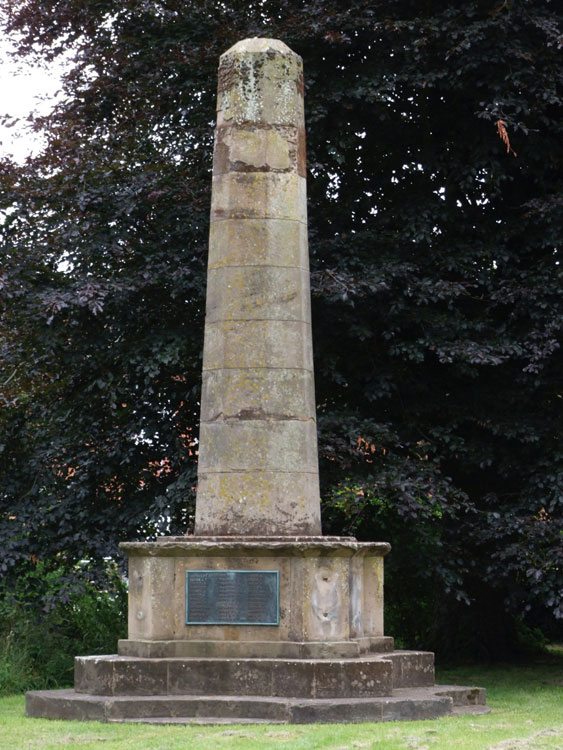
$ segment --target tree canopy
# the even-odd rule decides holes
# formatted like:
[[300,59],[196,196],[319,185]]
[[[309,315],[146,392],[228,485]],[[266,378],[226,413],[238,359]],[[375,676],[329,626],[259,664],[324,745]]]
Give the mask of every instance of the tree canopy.
[[17,41],[18,54],[51,62],[71,49],[74,60],[64,77],[62,101],[33,125],[46,138],[42,153],[20,165],[5,157],[0,163],[1,260],[0,271],[0,573],[8,580],[39,559],[72,567],[88,558],[92,575],[105,556],[116,556],[118,541],[164,533],[183,533],[193,521],[212,141],[218,56],[235,42],[250,35],[280,38],[303,57],[305,68],[310,242],[317,402],[325,532],[391,541],[386,595],[393,624],[409,639],[500,654],[516,618],[553,628],[563,618],[562,279],[560,262],[562,161],[561,14],[549,0],[387,1],[287,0],[20,0],[0,3],[1,25]]

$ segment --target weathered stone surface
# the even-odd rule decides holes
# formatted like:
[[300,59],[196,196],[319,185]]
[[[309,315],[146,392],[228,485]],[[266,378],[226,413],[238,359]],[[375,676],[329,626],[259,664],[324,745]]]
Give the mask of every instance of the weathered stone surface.
[[30,717],[64,720],[107,721],[107,702],[99,696],[95,698],[77,693],[73,690],[66,689],[62,690],[30,691],[26,693],[26,715]]
[[225,125],[216,129],[213,169],[215,176],[231,172],[278,172],[283,173],[294,172],[305,178],[304,162],[305,136],[304,128],[296,126],[262,125],[255,123],[250,123],[237,126]]
[[[377,649],[373,644],[384,637],[382,616],[373,617],[373,607],[382,609],[383,583],[383,558],[390,546],[382,543],[361,543],[351,539],[303,537],[296,539],[285,537],[256,540],[245,536],[222,538],[195,536],[167,539],[146,543],[123,543],[122,548],[129,556],[133,578],[141,578],[129,600],[130,622],[157,623],[158,629],[153,632],[148,628],[129,634],[133,640],[154,640],[251,642],[260,641],[327,643],[326,657],[332,656],[331,644],[341,641],[362,643],[359,653]],[[186,570],[278,570],[280,583],[279,626],[185,625],[185,582]],[[143,574],[147,560],[155,567],[161,558],[167,561],[168,583],[166,590],[160,589],[160,579]],[[255,507],[255,515],[262,528],[266,528],[270,517],[284,507],[292,507],[287,497],[271,507]],[[292,520],[301,528],[307,523],[304,511],[295,503]],[[233,500],[232,516],[225,515],[235,529],[237,521],[236,504]],[[296,484],[286,488],[293,500],[299,497]],[[277,496],[275,491],[264,494],[264,503]],[[231,473],[225,487],[237,481],[236,473]],[[255,477],[255,472],[241,473],[241,477]],[[254,488],[253,497],[260,497],[260,493]],[[297,474],[290,473],[293,482]]]
[[184,658],[188,657],[211,658],[252,658],[326,659],[355,658],[368,653],[387,653],[393,650],[393,638],[386,637],[336,641],[267,641],[258,639],[250,641],[206,640],[168,640],[160,641],[123,639],[118,642],[118,654],[124,656],[132,656],[144,658]]
[[[234,472],[314,472],[318,471],[317,454],[315,449],[316,425],[312,420],[283,419],[281,414],[278,419],[266,419],[256,418],[251,414],[243,414],[242,418],[201,424],[199,462],[200,472],[207,474],[211,471]],[[241,496],[237,498],[240,514],[244,514],[244,503],[253,501],[249,496]],[[257,485],[257,491],[261,491],[264,482]],[[290,508],[284,508],[285,516],[289,513]],[[221,513],[224,508],[216,506],[217,511]]]
[[79,692],[101,695],[168,695],[183,694],[302,697],[307,698],[336,698],[344,695],[349,698],[389,695],[393,688],[393,665],[389,659],[371,657],[340,659],[325,659],[207,658],[149,658],[115,656],[78,658],[78,682],[75,689]]
[[303,223],[278,219],[231,219],[211,223],[210,231],[208,268],[212,270],[227,266],[264,266],[298,268],[309,271],[309,263],[307,237],[307,227]]
[[293,125],[304,121],[303,97],[303,70],[301,58],[283,43],[278,40],[257,38],[242,40],[222,54],[219,69],[218,84],[217,123],[219,127],[225,124],[236,124],[243,125],[249,122],[258,124],[281,125]]
[[393,697],[383,699],[381,703],[382,714],[381,721],[410,720],[417,720],[438,718],[452,714],[453,703],[449,697],[439,697],[432,695],[426,698],[422,695],[413,698]]
[[234,662],[230,660],[196,659],[181,660],[170,662],[168,693],[174,694],[211,695],[230,695],[237,694],[230,688]]
[[311,640],[339,640],[350,635],[350,626],[349,613],[350,609],[349,588],[349,560],[337,557],[324,557],[318,561],[317,565],[308,567],[305,572],[304,588],[305,596],[309,604],[304,610],[304,631]]
[[398,650],[384,656],[385,659],[391,660],[393,667],[393,684],[395,688],[410,688],[432,686],[434,685],[434,655],[432,652],[412,651],[404,651]]
[[481,706],[486,705],[486,689],[478,687],[466,687],[454,685],[450,686],[441,685],[443,686],[436,686],[436,694],[440,696],[447,696],[452,698],[454,707]]
[[302,60],[285,45],[275,40],[255,39],[239,43],[222,56],[219,73],[217,125],[215,136],[204,356],[195,535],[222,534],[318,535],[320,531],[320,509],[308,267]]
[[93,695],[155,695],[168,693],[168,661],[155,659],[144,660],[115,655],[103,656],[75,657],[75,690],[79,693],[87,693]]
[[282,320],[310,322],[310,305],[309,276],[307,272],[300,268],[264,266],[226,266],[208,270],[207,311],[206,319],[210,322],[244,320]]
[[324,660],[315,662],[315,690],[308,696],[322,698],[339,698],[343,696],[350,698],[356,698],[389,695],[393,688],[392,675],[392,664],[383,658],[375,660],[369,657],[365,657],[361,659],[349,659],[336,661]]
[[169,693],[169,677],[170,663],[166,660],[153,659],[147,660],[128,659],[120,657],[114,661],[113,694],[133,696],[138,695],[156,695]]
[[384,632],[383,614],[384,610],[384,569],[383,556],[366,555],[362,557],[358,556],[352,561],[351,589],[350,595],[352,612],[351,621],[351,635],[357,636],[366,634],[383,636]]
[[222,720],[228,719],[241,721],[258,718],[260,721],[287,722],[289,714],[287,703],[283,699],[275,700],[264,700],[254,696],[240,697],[225,696],[211,697],[189,696],[162,696],[157,699],[150,697],[141,697],[132,700],[117,696],[110,705],[108,720],[114,722],[123,719],[131,721],[142,719],[161,719],[162,723],[166,723],[165,717],[172,720],[188,717],[192,719],[218,717]]
[[[442,686],[430,688],[402,689],[387,697],[312,699],[282,697],[177,695],[155,696],[112,696],[104,697],[79,694],[72,690],[32,691],[27,694],[26,711],[28,716],[47,718],[84,719],[104,721],[134,721],[152,723],[216,723],[248,721],[262,722],[307,723],[356,722],[402,720],[426,720],[463,712],[480,714],[490,711],[486,705],[480,704],[454,706],[452,697],[440,694]],[[471,691],[475,689],[456,687],[460,691]]]
[[[309,420],[314,412],[313,375],[311,371],[295,369],[234,369],[211,370],[203,372],[201,421],[206,423],[219,420],[233,421],[251,417],[266,420],[279,420],[282,416],[286,419]],[[244,409],[239,408],[241,399],[245,405]]]
[[[312,349],[305,344],[310,334],[310,324],[299,321],[273,320],[250,320],[242,321],[207,323],[203,359],[203,371],[221,369],[303,369],[313,372]],[[244,410],[245,406],[241,401],[239,408]],[[304,398],[310,398],[308,393]]]
[[[295,535],[305,533],[315,534],[318,520],[316,514],[311,513],[307,500],[313,492],[319,492],[318,474],[313,466],[307,471],[288,470],[282,471],[254,470],[228,471],[200,471],[198,489],[200,496],[221,511],[220,521],[206,506],[201,509],[198,517],[200,534],[217,533],[228,535],[269,533],[274,536],[283,522],[286,533]],[[240,514],[241,501],[246,503],[247,517],[241,521]],[[253,460],[261,458],[268,447],[267,444]],[[259,439],[260,431],[256,429],[253,433],[255,441]],[[270,453],[272,465],[276,453]],[[285,459],[291,459],[291,453]]]
[[211,217],[212,222],[228,219],[271,219],[293,221],[306,224],[307,219],[305,179],[294,173],[231,172],[231,173],[214,176],[212,186]]
[[176,557],[186,553],[191,557],[211,554],[218,555],[230,555],[236,551],[259,556],[271,557],[272,551],[279,555],[288,554],[305,557],[318,556],[352,557],[357,554],[384,557],[391,549],[390,544],[385,542],[360,542],[353,537],[298,535],[253,535],[235,536],[223,535],[195,536],[161,536],[151,542],[123,542],[118,546],[130,557]]
[[138,637],[165,638],[171,631],[173,627],[174,615],[170,599],[170,593],[173,588],[174,576],[174,561],[170,559],[160,561],[147,557],[137,557],[129,561],[129,597],[128,620],[128,634],[132,637]]
[[99,695],[113,695],[113,672],[114,658],[111,654],[110,656],[96,656],[76,657],[74,663],[74,682],[75,690],[79,693],[87,693]]

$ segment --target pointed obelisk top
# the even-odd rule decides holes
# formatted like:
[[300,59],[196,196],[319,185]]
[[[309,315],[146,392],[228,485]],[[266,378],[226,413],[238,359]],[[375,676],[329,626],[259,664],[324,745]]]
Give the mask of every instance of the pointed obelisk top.
[[282,53],[288,55],[296,55],[282,40],[259,37],[243,39],[232,46],[225,52],[221,55],[221,59],[228,55],[249,52],[253,53],[258,52],[266,52],[270,50]]

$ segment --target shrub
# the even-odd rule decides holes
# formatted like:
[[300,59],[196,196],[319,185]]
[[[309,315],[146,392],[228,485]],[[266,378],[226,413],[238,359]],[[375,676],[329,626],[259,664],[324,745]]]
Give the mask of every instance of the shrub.
[[109,653],[115,652],[117,639],[126,635],[126,584],[114,565],[108,564],[103,582],[94,581],[89,578],[87,563],[83,563],[71,576],[62,568],[48,569],[44,563],[30,564],[27,572],[11,583],[10,589],[5,585],[0,588],[0,694],[9,694],[31,689],[63,687],[72,684],[74,655]]

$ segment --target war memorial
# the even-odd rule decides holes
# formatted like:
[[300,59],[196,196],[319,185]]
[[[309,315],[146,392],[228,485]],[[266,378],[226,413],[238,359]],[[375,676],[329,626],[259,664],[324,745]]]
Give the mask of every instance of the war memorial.
[[195,530],[192,536],[160,538],[153,542],[124,542],[121,546],[129,561],[128,638],[119,642],[117,655],[76,657],[74,689],[30,692],[27,696],[28,716],[107,721],[179,722],[341,722],[436,718],[462,712],[485,713],[485,691],[479,687],[435,686],[433,653],[395,650],[393,639],[383,633],[383,563],[390,544],[322,535],[321,528],[308,262],[303,74],[301,58],[280,41],[258,38],[241,41],[222,55],[219,70],[212,195]]

